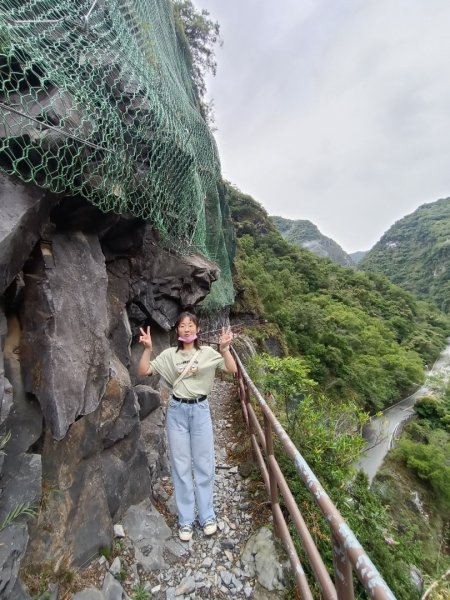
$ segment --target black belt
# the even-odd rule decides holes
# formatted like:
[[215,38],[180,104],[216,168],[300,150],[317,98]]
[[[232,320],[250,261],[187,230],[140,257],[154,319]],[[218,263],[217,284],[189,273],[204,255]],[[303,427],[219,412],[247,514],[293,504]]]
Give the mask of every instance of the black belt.
[[201,402],[207,399],[206,395],[199,396],[195,398],[179,398],[172,394],[172,398],[177,401],[183,403],[192,404],[196,403]]

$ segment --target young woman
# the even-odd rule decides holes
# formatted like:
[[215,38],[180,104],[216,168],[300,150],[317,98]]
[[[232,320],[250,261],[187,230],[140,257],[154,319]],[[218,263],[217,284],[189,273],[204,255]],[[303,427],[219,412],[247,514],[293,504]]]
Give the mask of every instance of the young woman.
[[146,376],[157,372],[172,386],[173,392],[168,404],[166,419],[166,425],[179,526],[179,536],[182,541],[188,541],[192,538],[196,504],[198,511],[198,518],[205,535],[213,535],[217,529],[216,518],[213,505],[213,494],[215,466],[213,432],[209,405],[207,397],[213,385],[216,370],[219,366],[224,372],[235,373],[238,369],[229,348],[233,337],[230,329],[223,328],[219,340],[219,352],[208,346],[200,346],[198,341],[199,323],[196,315],[184,311],[179,317],[175,325],[179,345],[165,350],[151,361],[152,343],[149,326],[146,331],[141,328],[139,342],[145,347],[137,370],[140,376]]

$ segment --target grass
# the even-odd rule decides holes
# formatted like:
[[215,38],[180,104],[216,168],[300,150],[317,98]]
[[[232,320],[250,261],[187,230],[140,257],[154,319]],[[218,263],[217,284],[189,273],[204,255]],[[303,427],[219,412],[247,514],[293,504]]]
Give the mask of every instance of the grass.
[[78,574],[76,570],[68,566],[68,560],[59,562],[58,566],[54,561],[48,561],[42,564],[28,564],[21,570],[21,578],[29,594],[33,600],[46,600],[49,596],[49,590],[50,584],[58,584],[58,598],[70,598],[72,593],[78,582]]
[[151,596],[150,592],[146,591],[144,587],[139,585],[134,588],[133,589],[130,596],[132,600],[148,600]]
[[34,519],[37,515],[37,511],[27,503],[23,503],[18,505],[9,512],[5,517],[3,521],[0,525],[0,532],[6,528],[11,525],[14,521],[18,519],[22,516],[26,516]]

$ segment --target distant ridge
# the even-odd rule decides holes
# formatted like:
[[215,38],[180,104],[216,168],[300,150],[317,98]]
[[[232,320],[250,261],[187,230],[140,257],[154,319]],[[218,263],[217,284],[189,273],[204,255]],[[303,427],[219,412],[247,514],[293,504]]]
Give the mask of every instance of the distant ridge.
[[307,220],[292,220],[277,216],[271,216],[270,219],[287,241],[291,243],[304,248],[319,256],[327,258],[343,266],[354,266],[355,263],[349,255],[333,240],[322,234],[317,227],[311,222]]
[[357,266],[363,270],[381,273],[387,276],[391,281],[416,294],[419,298],[433,302],[444,312],[450,313],[450,198],[446,198],[422,205],[414,212],[397,221],[382,237]]
[[367,253],[369,251],[357,251],[355,252],[349,254],[349,255],[355,265],[359,264],[360,262],[364,257]]

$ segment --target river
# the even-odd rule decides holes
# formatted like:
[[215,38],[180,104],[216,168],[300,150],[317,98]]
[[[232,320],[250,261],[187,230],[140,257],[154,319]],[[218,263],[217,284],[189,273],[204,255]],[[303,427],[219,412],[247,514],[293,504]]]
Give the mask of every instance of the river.
[[427,385],[427,379],[440,373],[450,380],[450,338],[447,338],[448,344],[432,367],[426,374],[426,383],[413,394],[384,411],[380,417],[373,417],[363,431],[363,436],[367,442],[365,453],[355,466],[366,473],[371,483],[386,454],[393,446],[398,435],[401,431],[402,423],[413,416],[414,412],[413,408],[417,399],[431,390]]

